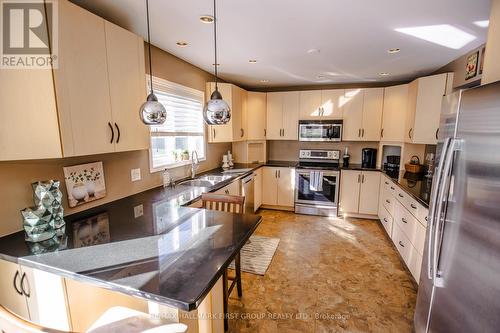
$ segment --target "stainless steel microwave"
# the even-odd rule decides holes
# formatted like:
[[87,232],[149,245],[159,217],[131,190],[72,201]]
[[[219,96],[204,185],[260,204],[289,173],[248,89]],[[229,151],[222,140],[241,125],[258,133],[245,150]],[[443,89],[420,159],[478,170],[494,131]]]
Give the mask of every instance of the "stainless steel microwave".
[[342,120],[299,120],[299,141],[322,141],[337,142],[341,141],[342,133]]

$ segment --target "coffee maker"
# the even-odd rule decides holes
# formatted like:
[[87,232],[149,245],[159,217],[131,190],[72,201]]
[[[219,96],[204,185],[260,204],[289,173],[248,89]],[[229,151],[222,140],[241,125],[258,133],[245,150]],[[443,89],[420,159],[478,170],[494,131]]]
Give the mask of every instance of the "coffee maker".
[[363,148],[362,151],[362,168],[376,168],[377,150],[378,149],[370,148]]

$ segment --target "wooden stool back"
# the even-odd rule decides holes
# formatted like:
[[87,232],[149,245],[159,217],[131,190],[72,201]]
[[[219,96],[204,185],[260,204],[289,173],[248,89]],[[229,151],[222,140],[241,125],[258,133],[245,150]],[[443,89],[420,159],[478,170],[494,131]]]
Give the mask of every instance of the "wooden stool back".
[[208,193],[204,193],[201,198],[202,202],[202,207],[209,210],[214,210],[235,213],[244,213],[244,206],[245,196],[238,196],[222,194]]

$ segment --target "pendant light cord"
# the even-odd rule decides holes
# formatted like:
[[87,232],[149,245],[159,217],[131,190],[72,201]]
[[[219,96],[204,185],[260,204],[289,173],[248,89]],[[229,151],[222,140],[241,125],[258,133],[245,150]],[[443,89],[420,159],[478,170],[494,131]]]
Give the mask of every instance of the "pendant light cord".
[[148,45],[148,50],[149,64],[150,84],[150,88],[151,94],[153,94],[153,90],[152,73],[152,63],[151,48],[150,33],[150,29],[149,10],[149,0],[146,0],[146,5],[147,21],[147,25]]
[[217,66],[218,68],[217,57],[217,27],[216,8],[216,0],[213,1],[214,19],[214,43],[215,65],[214,63],[215,70],[214,68],[215,76],[215,91],[218,91],[218,84],[217,86],[218,80],[218,73]]

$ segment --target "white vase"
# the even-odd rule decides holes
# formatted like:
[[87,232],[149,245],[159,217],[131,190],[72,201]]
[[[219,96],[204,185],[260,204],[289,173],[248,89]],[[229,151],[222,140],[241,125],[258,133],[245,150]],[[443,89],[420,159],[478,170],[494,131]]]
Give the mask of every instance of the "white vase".
[[93,181],[89,181],[85,183],[86,190],[89,196],[94,196],[95,192],[95,182]]
[[77,184],[74,184],[73,188],[72,189],[72,195],[75,200],[80,201],[84,199],[87,195],[87,189],[85,185],[81,183]]

